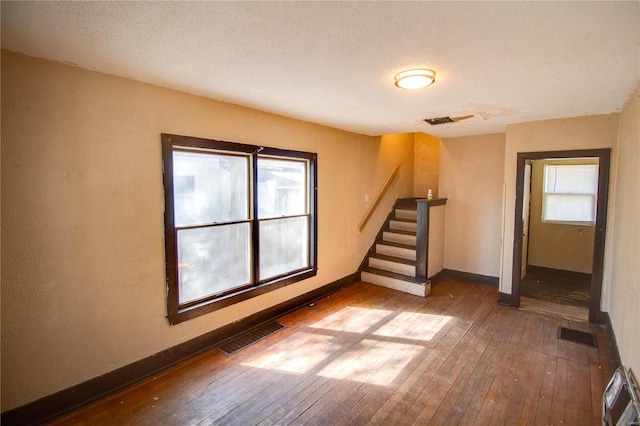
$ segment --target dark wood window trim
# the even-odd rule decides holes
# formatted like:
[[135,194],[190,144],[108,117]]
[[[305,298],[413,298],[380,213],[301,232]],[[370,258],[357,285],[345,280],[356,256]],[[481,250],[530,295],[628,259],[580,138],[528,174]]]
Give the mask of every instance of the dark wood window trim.
[[[168,134],[162,134],[163,177],[165,200],[165,210],[164,214],[165,230],[166,279],[167,293],[167,319],[173,325],[260,295],[317,275],[317,154],[307,152],[281,149],[200,138]],[[308,223],[309,240],[308,267],[279,276],[259,281],[259,224],[257,203],[252,201],[249,207],[251,211],[250,219],[252,236],[252,282],[246,286],[231,291],[182,304],[178,301],[177,235],[174,218],[173,183],[173,151],[182,149],[200,149],[224,152],[226,154],[238,154],[251,156],[250,190],[252,200],[256,200],[258,188],[257,160],[258,156],[304,160],[308,161],[308,213],[303,215],[309,218]],[[278,219],[277,217],[259,220]]]

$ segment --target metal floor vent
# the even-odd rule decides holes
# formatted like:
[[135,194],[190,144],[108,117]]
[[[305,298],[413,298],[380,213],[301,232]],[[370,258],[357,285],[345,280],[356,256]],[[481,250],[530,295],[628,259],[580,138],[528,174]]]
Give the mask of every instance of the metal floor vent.
[[275,322],[271,322],[253,329],[245,333],[230,339],[217,348],[226,355],[231,355],[263,339],[285,327],[285,326]]
[[592,347],[597,347],[597,339],[596,334],[567,328],[560,326],[558,328],[558,339],[571,341]]

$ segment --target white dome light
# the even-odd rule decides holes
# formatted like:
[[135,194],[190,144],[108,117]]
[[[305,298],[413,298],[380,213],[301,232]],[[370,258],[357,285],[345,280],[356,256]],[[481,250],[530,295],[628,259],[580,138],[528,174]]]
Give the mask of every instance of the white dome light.
[[428,69],[412,69],[410,70],[402,71],[395,76],[395,86],[405,89],[418,89],[426,87],[434,83],[436,74],[435,71]]

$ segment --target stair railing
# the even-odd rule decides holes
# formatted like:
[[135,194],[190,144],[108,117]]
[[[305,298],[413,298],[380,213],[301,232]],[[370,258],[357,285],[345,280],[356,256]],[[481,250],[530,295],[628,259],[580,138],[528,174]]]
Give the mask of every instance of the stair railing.
[[402,164],[402,162],[395,167],[386,181],[382,189],[378,195],[360,223],[358,227],[358,234],[360,234],[367,224],[374,212],[377,207],[386,193],[392,182],[398,173],[398,172]]

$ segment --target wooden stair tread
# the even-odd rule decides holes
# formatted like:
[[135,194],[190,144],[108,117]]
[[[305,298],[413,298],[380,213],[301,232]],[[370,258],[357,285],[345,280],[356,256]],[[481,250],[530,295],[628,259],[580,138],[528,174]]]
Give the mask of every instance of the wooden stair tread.
[[391,229],[386,229],[382,232],[394,233],[397,234],[413,236],[416,236],[416,232],[414,231],[410,231]]
[[413,250],[416,250],[416,246],[407,244],[397,243],[385,240],[379,240],[374,244],[379,244],[384,245],[401,248]]
[[413,223],[417,223],[417,220],[408,219],[404,218],[393,218],[389,220],[392,221],[400,222]]
[[367,268],[362,269],[362,272],[367,272],[372,274],[384,276],[395,279],[403,281],[421,285],[425,285],[429,283],[429,280],[420,280],[419,278],[401,274],[379,269],[370,267],[365,267]]
[[368,257],[392,262],[397,263],[414,266],[416,265],[416,261],[414,260],[392,256],[382,254],[378,253],[373,254]]

